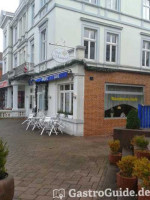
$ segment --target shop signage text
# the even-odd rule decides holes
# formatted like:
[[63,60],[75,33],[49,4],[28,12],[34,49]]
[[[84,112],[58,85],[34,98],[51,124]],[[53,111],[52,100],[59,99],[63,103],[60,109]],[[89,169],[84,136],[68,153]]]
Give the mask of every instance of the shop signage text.
[[132,98],[128,98],[116,97],[111,97],[111,100],[114,101],[130,101],[137,102],[138,100],[138,98],[134,98],[130,97]]
[[0,88],[3,88],[8,87],[8,81],[2,81],[4,82],[0,82]]
[[39,83],[42,82],[47,82],[61,79],[69,77],[68,76],[68,72],[63,72],[61,73],[52,75],[44,77],[43,77],[36,79],[35,78],[35,82]]
[[52,53],[52,56],[54,60],[60,63],[64,63],[68,61],[69,59],[69,55],[68,51],[62,48],[55,48]]

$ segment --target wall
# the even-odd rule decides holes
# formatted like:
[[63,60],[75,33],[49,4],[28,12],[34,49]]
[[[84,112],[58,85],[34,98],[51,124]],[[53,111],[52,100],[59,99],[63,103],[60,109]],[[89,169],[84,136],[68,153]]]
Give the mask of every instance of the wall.
[[[92,135],[109,135],[113,133],[113,128],[118,127],[124,127],[126,123],[126,119],[104,119],[104,103],[105,87],[105,83],[111,83],[126,84],[133,85],[131,84],[145,86],[144,89],[144,104],[150,104],[150,86],[149,75],[136,74],[130,73],[116,72],[110,73],[98,72],[86,71],[85,74],[85,100],[84,121],[84,134],[85,136]],[[89,80],[89,77],[94,77],[94,80],[92,81]]]

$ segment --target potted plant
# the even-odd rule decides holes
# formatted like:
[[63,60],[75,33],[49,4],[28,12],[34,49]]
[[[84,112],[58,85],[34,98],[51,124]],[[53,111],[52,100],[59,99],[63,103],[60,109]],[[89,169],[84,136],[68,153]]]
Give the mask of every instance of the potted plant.
[[135,162],[134,168],[133,171],[133,175],[138,177],[138,188],[139,192],[142,191],[142,187],[144,192],[144,194],[143,192],[141,196],[138,196],[138,200],[150,200],[150,196],[146,196],[145,193],[146,190],[150,190],[150,161],[146,158],[140,158],[142,159],[137,159]]
[[109,143],[108,143],[110,148],[110,152],[109,157],[110,164],[117,164],[119,160],[120,162],[122,155],[119,151],[120,149],[120,141],[118,140],[112,140],[114,141],[109,141]]
[[64,118],[65,116],[64,112],[61,110],[57,111],[57,112],[59,116],[59,117]]
[[134,146],[134,155],[138,158],[146,157],[146,158],[150,159],[150,151],[148,149],[149,141],[144,137],[146,136],[135,136],[132,141],[132,145]]
[[5,200],[12,200],[14,195],[14,181],[13,177],[8,174],[6,169],[5,167],[8,154],[9,151],[8,150],[7,144],[3,142],[3,141],[0,137],[0,199]]
[[68,115],[68,119],[73,119],[73,112],[69,112]]
[[117,162],[119,163],[117,164],[120,170],[119,174],[118,172],[117,175],[117,184],[118,188],[122,188],[122,190],[124,190],[128,188],[129,190],[133,190],[136,191],[137,187],[137,177],[133,175],[134,164],[137,158],[134,156],[124,156],[126,157],[122,157],[121,161]]

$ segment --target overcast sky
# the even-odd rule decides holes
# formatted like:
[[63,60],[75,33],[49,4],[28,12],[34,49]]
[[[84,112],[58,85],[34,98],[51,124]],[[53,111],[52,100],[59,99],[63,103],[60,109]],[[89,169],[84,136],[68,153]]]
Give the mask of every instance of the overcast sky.
[[[11,12],[15,12],[16,8],[17,9],[19,2],[19,0],[0,0],[0,13],[2,9],[3,10]],[[3,49],[3,40],[2,42],[3,38],[2,31],[0,28],[0,53]]]

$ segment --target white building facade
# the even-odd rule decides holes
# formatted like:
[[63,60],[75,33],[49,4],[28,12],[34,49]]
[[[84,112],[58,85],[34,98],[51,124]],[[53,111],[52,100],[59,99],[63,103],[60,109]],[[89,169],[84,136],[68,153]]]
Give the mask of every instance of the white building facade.
[[[4,35],[3,68],[3,75],[2,82],[5,82],[3,89],[6,97],[4,110],[11,110],[12,116],[27,115],[35,108],[36,112],[42,111],[49,116],[56,116],[59,112],[66,126],[65,131],[72,135],[80,136],[84,135],[84,116],[85,112],[84,105],[86,100],[84,95],[85,87],[85,78],[86,68],[107,69],[149,74],[150,70],[150,0],[119,0],[25,0],[21,0],[19,6],[15,13],[2,12],[1,17],[1,26]],[[107,99],[103,105],[105,109],[104,117],[118,117],[116,113],[112,115],[111,112],[118,105],[118,96],[113,101],[114,105]],[[138,102],[134,103],[133,99],[127,102],[127,98],[123,100],[125,105],[129,105],[136,108],[138,103],[144,103],[144,94],[140,99],[138,95]],[[122,88],[127,92],[131,92],[126,88]],[[136,89],[142,92],[138,85]],[[123,85],[128,85],[128,82]]]

